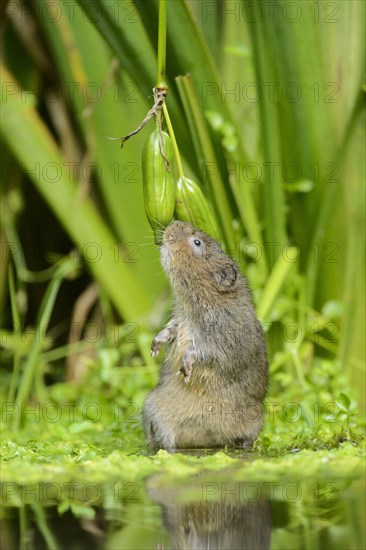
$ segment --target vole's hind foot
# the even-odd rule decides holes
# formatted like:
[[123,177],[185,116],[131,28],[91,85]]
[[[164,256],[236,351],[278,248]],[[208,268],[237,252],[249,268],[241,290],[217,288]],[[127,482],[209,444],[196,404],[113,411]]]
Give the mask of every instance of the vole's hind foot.
[[253,444],[253,438],[249,437],[245,435],[235,439],[234,444],[235,447],[239,447],[243,449],[247,449],[248,450],[252,448]]
[[160,405],[161,399],[159,393],[156,389],[152,392],[151,392],[145,401],[143,411],[143,418],[145,433],[148,442],[148,446],[151,451],[158,450],[159,448],[166,449],[173,449],[175,446],[175,432],[169,421],[163,413]]

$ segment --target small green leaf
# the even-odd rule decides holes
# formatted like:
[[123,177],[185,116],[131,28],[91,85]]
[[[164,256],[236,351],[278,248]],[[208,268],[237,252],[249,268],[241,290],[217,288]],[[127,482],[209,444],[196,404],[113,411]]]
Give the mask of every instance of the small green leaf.
[[214,111],[205,111],[205,114],[204,112],[206,118],[213,130],[217,131],[221,131],[224,125],[224,119],[220,112]]
[[312,180],[304,179],[302,179],[295,182],[290,182],[292,183],[286,182],[284,184],[284,188],[287,192],[292,193],[307,193],[311,192],[314,188],[315,184]]
[[346,394],[342,393],[341,392],[336,402],[340,407],[342,410],[347,411],[349,410],[351,402],[349,398]]
[[222,143],[223,147],[230,153],[232,153],[236,151],[238,147],[238,140],[236,136],[231,135],[227,135],[223,138]]
[[72,513],[77,517],[79,517],[87,519],[94,519],[95,515],[95,510],[89,506],[85,506],[81,504],[72,504],[70,508],[71,508]]
[[250,50],[246,46],[242,44],[237,44],[239,45],[233,45],[227,46],[224,48],[224,52],[231,55],[241,58],[247,58],[251,56]]
[[323,315],[329,319],[337,319],[341,317],[344,311],[343,305],[338,301],[334,300],[328,300],[323,306],[321,311]]
[[62,515],[67,511],[70,509],[70,503],[67,501],[63,501],[58,505],[57,510],[60,515]]

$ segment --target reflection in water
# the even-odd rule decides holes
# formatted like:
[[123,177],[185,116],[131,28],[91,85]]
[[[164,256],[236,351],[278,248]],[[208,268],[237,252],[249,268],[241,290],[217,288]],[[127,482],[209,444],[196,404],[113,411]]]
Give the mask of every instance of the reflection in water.
[[0,520],[0,550],[85,550],[102,550],[106,533],[98,513],[95,519],[77,518],[69,511],[61,516],[57,513],[57,508],[42,508],[36,505],[26,505],[19,509],[8,510],[6,519]]
[[[365,548],[365,488],[362,479],[353,480],[339,478],[335,480],[285,477],[282,473],[281,481],[271,476],[261,483],[243,479],[243,470],[227,469],[172,480],[171,475],[154,475],[143,481],[131,481],[119,479],[100,485],[93,482],[78,485],[80,492],[71,495],[69,488],[62,493],[43,490],[48,484],[17,485],[2,483],[1,537],[0,546],[2,550],[91,550],[226,549],[316,550],[332,548],[332,550],[360,550]],[[96,489],[92,498],[91,486]]]
[[[248,502],[246,491],[248,484],[241,482],[228,483],[226,478],[217,476],[213,477],[212,474],[194,476],[177,494],[177,487],[165,487],[159,484],[159,478],[153,478],[147,482],[149,496],[162,506],[165,525],[171,538],[171,547],[175,549],[217,549],[266,550],[270,548],[271,526],[271,513],[269,501],[260,497],[252,495],[253,502]],[[190,502],[190,498],[197,494],[197,487],[201,493],[201,500]]]

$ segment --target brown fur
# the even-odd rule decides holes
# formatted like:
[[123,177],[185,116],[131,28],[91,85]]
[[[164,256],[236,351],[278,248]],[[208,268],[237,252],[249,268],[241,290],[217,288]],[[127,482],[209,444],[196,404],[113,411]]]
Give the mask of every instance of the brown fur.
[[258,435],[262,425],[263,406],[268,380],[268,369],[264,338],[252,304],[250,293],[236,263],[224,253],[217,242],[188,223],[176,221],[169,225],[164,232],[161,250],[161,261],[170,281],[175,303],[173,319],[155,338],[152,344],[152,355],[156,356],[163,345],[167,345],[166,357],[162,366],[158,385],[146,398],[143,413],[145,431],[150,447],[170,449],[217,447],[228,445],[251,445]]

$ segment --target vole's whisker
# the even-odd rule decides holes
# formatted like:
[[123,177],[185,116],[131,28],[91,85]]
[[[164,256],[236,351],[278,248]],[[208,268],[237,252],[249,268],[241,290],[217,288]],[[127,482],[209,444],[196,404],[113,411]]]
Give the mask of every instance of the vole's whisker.
[[165,226],[156,219],[152,218],[152,222],[153,221],[159,225],[161,226],[162,230],[157,229],[154,231],[158,232],[161,231],[163,233],[165,230]]

